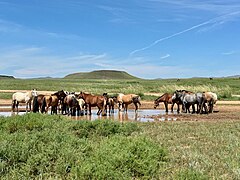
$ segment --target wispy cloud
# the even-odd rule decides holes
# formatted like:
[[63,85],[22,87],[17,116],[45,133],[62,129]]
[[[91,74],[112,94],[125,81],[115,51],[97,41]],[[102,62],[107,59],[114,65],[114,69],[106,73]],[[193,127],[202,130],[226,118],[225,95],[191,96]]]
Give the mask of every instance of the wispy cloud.
[[236,54],[236,51],[231,51],[227,52],[223,52],[222,55],[231,55]]
[[218,23],[224,20],[226,21],[229,17],[235,16],[240,14],[240,11],[235,11],[237,12],[234,12],[219,16],[206,21],[181,31],[165,37],[154,41],[153,43],[149,44],[149,45],[139,49],[134,50],[129,53],[130,56],[135,54],[135,53],[146,50],[152,47],[161,42],[172,38],[188,32],[196,29],[206,25],[210,25]]
[[162,55],[161,59],[165,59],[171,56],[169,55],[171,54],[167,54],[163,56]]

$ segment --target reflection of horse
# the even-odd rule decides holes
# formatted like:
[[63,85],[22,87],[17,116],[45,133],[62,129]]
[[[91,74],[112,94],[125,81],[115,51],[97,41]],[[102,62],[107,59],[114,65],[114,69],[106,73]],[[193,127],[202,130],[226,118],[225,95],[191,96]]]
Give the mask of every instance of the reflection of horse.
[[125,95],[121,93],[117,96],[117,101],[119,104],[119,111],[121,111],[122,107],[124,107],[124,111],[128,112],[127,111],[128,105],[132,103],[135,105],[135,111],[139,110],[138,109],[138,103],[140,107],[141,103],[140,102],[141,99],[139,95],[133,94],[129,94]]
[[173,108],[175,103],[177,104],[177,110],[178,114],[180,110],[179,108],[180,103],[181,104],[179,100],[175,99],[172,99],[173,94],[165,93],[163,95],[157,98],[154,102],[154,109],[156,109],[160,102],[163,102],[165,106],[165,111],[168,112],[168,104],[172,104],[171,108],[171,112],[173,112]]
[[101,112],[103,114],[101,115],[106,115],[105,109],[106,105],[106,98],[103,96],[97,96],[89,94],[87,94],[83,92],[80,93],[78,98],[82,98],[85,102],[89,109],[89,113],[91,116],[91,107],[93,107],[97,106],[98,108],[97,116],[98,114],[99,116]]
[[55,95],[45,95],[43,99],[42,111],[46,113],[48,112],[50,105],[51,107],[51,114],[55,114],[53,113],[57,114],[58,101],[58,97]]
[[33,91],[24,92],[26,93],[21,92],[17,92],[12,95],[12,111],[14,112],[16,106],[17,110],[18,113],[18,107],[19,103],[26,103],[26,113],[28,110],[28,105],[31,112],[31,102],[33,97],[36,96],[37,96],[37,92],[36,89],[31,90]]

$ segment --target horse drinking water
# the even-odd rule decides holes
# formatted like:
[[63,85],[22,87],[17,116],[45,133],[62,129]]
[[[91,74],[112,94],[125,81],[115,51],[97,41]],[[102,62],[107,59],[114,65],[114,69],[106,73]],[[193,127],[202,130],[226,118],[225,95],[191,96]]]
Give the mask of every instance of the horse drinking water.
[[16,111],[15,110],[16,107],[17,109],[17,113],[19,112],[18,107],[19,103],[26,103],[26,112],[28,112],[28,106],[30,111],[31,111],[31,102],[33,98],[33,97],[37,96],[37,92],[36,89],[34,89],[32,90],[24,93],[22,92],[17,92],[12,95],[12,112]]
[[121,93],[117,96],[117,101],[119,104],[119,111],[123,110],[122,109],[122,107],[124,107],[124,111],[128,112],[127,111],[128,107],[129,104],[133,103],[135,106],[135,111],[139,110],[138,109],[138,103],[140,107],[141,103],[140,102],[141,99],[139,95],[133,94],[129,94],[125,95]]

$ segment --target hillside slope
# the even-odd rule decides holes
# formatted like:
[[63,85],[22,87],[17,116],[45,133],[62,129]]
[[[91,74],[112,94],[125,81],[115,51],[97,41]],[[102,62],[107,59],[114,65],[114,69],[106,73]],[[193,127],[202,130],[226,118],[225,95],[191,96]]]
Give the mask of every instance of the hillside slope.
[[64,77],[64,78],[73,79],[140,79],[136,77],[131,75],[124,71],[108,70],[99,70],[97,71],[88,72],[80,73],[82,72],[70,74]]

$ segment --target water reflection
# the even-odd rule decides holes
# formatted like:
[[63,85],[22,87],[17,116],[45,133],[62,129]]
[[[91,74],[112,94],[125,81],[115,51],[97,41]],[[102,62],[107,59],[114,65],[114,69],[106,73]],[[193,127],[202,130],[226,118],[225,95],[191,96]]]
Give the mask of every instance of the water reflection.
[[[178,120],[175,118],[165,117],[164,115],[166,115],[165,111],[158,111],[150,109],[143,109],[145,110],[140,110],[137,112],[134,111],[136,110],[130,110],[126,113],[127,112],[120,112],[118,111],[113,114],[109,114],[106,116],[96,115],[97,111],[95,110],[92,111],[92,115],[79,116],[75,116],[71,117],[72,119],[79,120],[91,120],[89,121],[100,119],[100,120],[104,119],[111,120],[117,120],[121,122],[128,121],[136,121],[145,122],[164,121],[174,121]],[[163,115],[162,117],[159,118],[159,115]]]
[[[171,121],[175,121],[178,119],[176,118],[172,118],[167,116],[169,115],[166,115],[165,111],[161,110],[145,109],[144,110],[140,110],[137,112],[134,111],[136,110],[130,110],[126,113],[127,112],[121,112],[117,111],[116,110],[114,114],[107,114],[107,116],[105,116],[97,115],[97,110],[92,110],[92,115],[76,116],[70,116],[68,117],[74,120],[86,120],[93,121],[98,119],[101,120],[116,120],[121,122],[128,121],[150,122],[154,122]],[[7,112],[0,112],[0,116],[8,116],[17,115],[17,113]],[[18,115],[26,114],[25,113],[25,112],[19,112]],[[50,114],[50,112],[47,113]],[[173,113],[176,114],[176,112]]]

